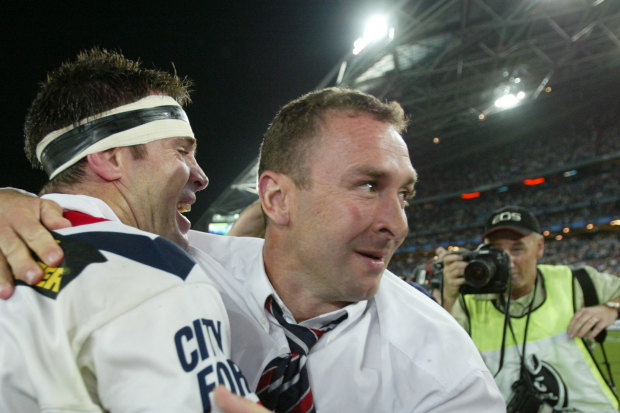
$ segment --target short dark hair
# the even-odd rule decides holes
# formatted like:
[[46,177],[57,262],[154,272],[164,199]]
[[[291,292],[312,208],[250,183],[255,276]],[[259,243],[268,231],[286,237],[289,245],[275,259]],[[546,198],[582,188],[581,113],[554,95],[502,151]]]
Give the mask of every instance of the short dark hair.
[[[145,69],[139,60],[133,61],[126,58],[119,52],[94,47],[79,53],[75,60],[62,63],[57,69],[49,73],[40,88],[27,113],[24,128],[26,156],[34,168],[43,169],[36,156],[36,146],[49,132],[71,125],[76,125],[83,119],[138,100],[154,93],[170,96],[182,106],[191,102],[190,95],[191,81],[186,78],[180,78],[175,74],[153,69]],[[62,185],[68,185],[78,182],[83,174],[84,159],[59,174],[52,180],[46,184],[42,193]],[[141,145],[135,145],[131,152],[138,157],[143,156],[144,151]]]
[[318,135],[326,113],[337,111],[352,112],[355,116],[363,113],[369,114],[377,120],[391,124],[399,134],[404,132],[408,121],[401,106],[396,102],[383,102],[375,97],[356,90],[332,87],[308,93],[282,107],[269,126],[265,134],[261,145],[258,175],[260,176],[265,170],[270,170],[288,175],[298,187],[306,188],[311,185],[307,157],[313,141]]

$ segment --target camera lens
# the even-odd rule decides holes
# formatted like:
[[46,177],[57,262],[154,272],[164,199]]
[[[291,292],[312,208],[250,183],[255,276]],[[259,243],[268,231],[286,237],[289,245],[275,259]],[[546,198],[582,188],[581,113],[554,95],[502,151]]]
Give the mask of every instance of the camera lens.
[[467,283],[473,287],[479,288],[487,285],[492,278],[494,274],[496,269],[495,264],[491,261],[484,260],[478,259],[474,259],[466,266],[464,274],[465,279]]

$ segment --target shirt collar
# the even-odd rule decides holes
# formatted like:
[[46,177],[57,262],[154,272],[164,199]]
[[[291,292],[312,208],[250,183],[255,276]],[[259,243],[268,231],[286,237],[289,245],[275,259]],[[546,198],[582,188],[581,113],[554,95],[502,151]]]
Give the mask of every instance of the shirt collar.
[[510,310],[511,316],[516,317],[524,316],[530,308],[530,303],[533,312],[537,308],[544,302],[546,297],[544,281],[539,271],[538,270],[535,282],[535,287],[525,295],[516,299],[511,299]]
[[269,318],[273,316],[265,309],[265,303],[270,295],[274,296],[279,306],[282,308],[284,317],[287,322],[301,325],[308,328],[319,328],[332,321],[342,316],[343,314],[348,313],[348,318],[338,325],[335,330],[339,330],[345,326],[351,324],[359,319],[369,305],[369,301],[366,300],[350,304],[343,308],[313,318],[299,323],[294,320],[292,313],[283,302],[273,287],[266,273],[264,266],[264,260],[261,252],[261,265],[253,266],[256,270],[251,272],[248,282],[248,289],[251,293],[256,303],[261,306],[264,315]]
[[102,218],[114,221],[121,222],[117,215],[113,211],[103,200],[85,195],[51,193],[43,195],[41,198],[51,200],[59,204],[64,210],[72,210],[82,212],[98,218]]

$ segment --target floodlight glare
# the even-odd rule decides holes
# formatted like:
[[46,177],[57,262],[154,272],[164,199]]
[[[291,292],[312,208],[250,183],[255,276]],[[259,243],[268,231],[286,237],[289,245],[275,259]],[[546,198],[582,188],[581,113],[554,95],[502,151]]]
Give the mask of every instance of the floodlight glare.
[[504,95],[496,100],[494,104],[497,108],[502,109],[506,109],[514,107],[518,104],[519,99],[514,94],[510,93],[505,95]]
[[363,37],[358,38],[354,41],[352,54],[356,55],[359,54],[362,50],[372,42],[378,40],[388,37],[390,41],[394,38],[394,27],[388,27],[388,19],[384,16],[373,16],[368,21],[365,27]]
[[368,42],[365,38],[361,38],[356,39],[353,45],[353,49],[352,54],[357,55],[367,46]]
[[365,28],[363,37],[371,41],[377,40],[387,36],[388,32],[388,28],[387,19],[383,16],[372,16],[368,21]]

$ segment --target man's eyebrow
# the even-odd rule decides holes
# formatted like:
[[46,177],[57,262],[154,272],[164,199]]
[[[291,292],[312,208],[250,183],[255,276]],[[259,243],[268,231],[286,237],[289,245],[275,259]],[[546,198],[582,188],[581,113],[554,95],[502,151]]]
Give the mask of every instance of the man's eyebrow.
[[[375,179],[380,179],[384,177],[389,173],[381,169],[371,166],[361,166],[363,167],[356,168],[351,171],[351,175],[354,176],[356,175],[363,176]],[[413,172],[415,173],[405,181],[402,186],[412,186],[416,183],[417,179],[417,173]]]
[[194,152],[195,155],[197,152],[197,146],[198,144],[196,139],[188,137],[179,137],[177,138],[176,138],[178,142],[184,144],[188,144],[188,142],[191,146],[191,148]]
[[362,166],[364,167],[357,168],[353,170],[355,174],[367,176],[375,178],[380,178],[386,174],[385,171],[383,171],[377,168],[369,166]]

